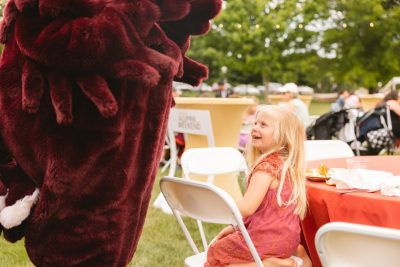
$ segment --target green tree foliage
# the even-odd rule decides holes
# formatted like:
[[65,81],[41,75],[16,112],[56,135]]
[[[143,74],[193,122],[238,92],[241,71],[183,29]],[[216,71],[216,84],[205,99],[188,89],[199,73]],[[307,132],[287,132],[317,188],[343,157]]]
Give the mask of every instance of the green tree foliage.
[[314,18],[310,16],[306,17],[301,15],[305,8],[310,9],[313,1],[296,1],[292,0],[278,1],[252,0],[254,1],[230,0],[221,14],[213,23],[212,31],[205,37],[194,38],[192,44],[192,56],[196,57],[210,66],[210,78],[215,79],[222,77],[221,66],[228,66],[227,79],[240,83],[261,83],[267,81],[282,81],[303,80],[307,83],[307,76],[311,72],[307,69],[314,67],[306,63],[301,70],[292,64],[293,60],[314,60],[316,56],[315,51],[306,48],[308,44],[312,43],[315,33],[309,31],[304,27]]
[[[226,1],[226,7],[213,23],[211,32],[206,36],[192,39],[191,56],[209,65],[211,82],[225,77],[232,83],[249,83],[260,84],[267,81],[277,81],[282,83],[291,81],[329,90],[332,83],[353,88],[358,86],[375,87],[379,81],[384,83],[393,76],[398,76],[400,72],[400,60],[398,56],[400,35],[400,6],[398,0],[256,0],[250,1],[236,0]],[[229,69],[225,75],[220,69],[225,66]]]
[[343,0],[331,1],[329,8],[337,14],[333,28],[326,31],[323,46],[326,48],[333,48],[336,52],[337,56],[332,59],[333,72],[336,79],[344,83],[354,86],[361,85],[370,88],[376,88],[379,82],[385,82],[394,76],[399,76],[400,72],[400,8],[399,1],[365,0],[349,1]]

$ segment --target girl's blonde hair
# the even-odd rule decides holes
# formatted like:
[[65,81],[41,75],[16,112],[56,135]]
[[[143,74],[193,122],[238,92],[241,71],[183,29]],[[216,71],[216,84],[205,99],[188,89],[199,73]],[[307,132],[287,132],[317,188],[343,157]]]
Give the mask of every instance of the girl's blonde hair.
[[[278,187],[277,200],[279,205],[285,205],[296,204],[295,212],[300,218],[304,218],[306,212],[307,204],[305,184],[305,159],[304,152],[305,130],[303,124],[292,111],[283,108],[278,106],[267,105],[263,105],[256,111],[256,119],[261,114],[265,114],[271,119],[270,123],[273,128],[273,138],[275,142],[275,146],[265,153],[262,153],[253,147],[251,140],[246,147],[246,158],[248,165],[252,169],[266,156],[271,153],[280,151],[280,155],[284,157],[284,162]],[[292,193],[288,201],[284,202],[281,197],[281,193],[287,176],[290,180],[289,181],[292,186]]]

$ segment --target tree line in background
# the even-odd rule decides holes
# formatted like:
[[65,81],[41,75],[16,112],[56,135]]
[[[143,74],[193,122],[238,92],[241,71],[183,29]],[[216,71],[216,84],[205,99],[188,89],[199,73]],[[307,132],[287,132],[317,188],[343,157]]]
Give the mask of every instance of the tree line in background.
[[[189,55],[199,60],[209,66],[211,82],[225,79],[234,84],[265,84],[269,82],[294,82],[312,87],[318,91],[329,91],[333,88],[353,89],[360,87],[375,89],[386,83],[391,77],[400,75],[400,0],[240,0],[229,0],[224,3],[225,8],[213,22],[212,29],[207,35],[193,38]],[[0,0],[1,15],[6,0]]]
[[225,79],[234,84],[265,84],[269,82],[294,82],[312,87],[318,91],[329,91],[335,88],[344,89],[355,89],[361,87],[373,90],[383,85],[394,76],[400,76],[400,0],[253,0],[249,1],[237,0],[227,0],[222,12],[213,22],[212,29],[207,36],[193,37],[191,45],[190,56],[208,65],[210,82]]

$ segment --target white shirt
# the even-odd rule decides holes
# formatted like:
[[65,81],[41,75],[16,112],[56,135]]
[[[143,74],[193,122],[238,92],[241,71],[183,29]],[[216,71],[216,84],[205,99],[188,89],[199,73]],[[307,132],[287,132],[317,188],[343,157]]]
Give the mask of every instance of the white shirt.
[[301,120],[306,128],[308,125],[309,118],[309,114],[307,106],[301,100],[297,98],[295,98],[289,101],[289,103],[295,107],[294,112],[298,118]]

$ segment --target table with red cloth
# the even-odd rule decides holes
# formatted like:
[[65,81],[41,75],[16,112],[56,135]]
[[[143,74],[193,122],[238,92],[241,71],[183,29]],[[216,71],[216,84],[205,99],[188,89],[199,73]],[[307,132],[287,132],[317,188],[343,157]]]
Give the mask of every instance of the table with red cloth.
[[[306,217],[302,222],[303,238],[314,266],[318,267],[321,266],[315,246],[314,240],[317,230],[326,223],[338,221],[385,227],[396,228],[400,229],[400,197],[394,197],[382,196],[379,191],[375,193],[355,192],[344,194],[338,193],[335,186],[330,186],[323,182],[317,182],[307,181],[308,213]],[[365,156],[368,160],[368,169],[387,171],[400,176],[400,156]],[[316,168],[323,164],[330,168],[346,168],[346,158],[340,158],[336,159],[328,159],[312,161],[308,162],[308,168]]]

